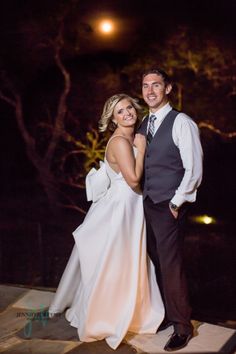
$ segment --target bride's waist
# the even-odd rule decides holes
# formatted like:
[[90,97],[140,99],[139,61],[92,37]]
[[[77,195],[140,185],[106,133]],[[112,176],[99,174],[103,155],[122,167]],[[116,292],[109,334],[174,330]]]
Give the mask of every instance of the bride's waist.
[[119,192],[119,188],[121,190],[127,190],[128,192],[141,195],[142,194],[140,189],[139,188],[133,189],[130,187],[124,179],[120,180],[121,179],[117,179],[115,180],[111,180],[110,187],[112,189],[117,190],[117,194]]

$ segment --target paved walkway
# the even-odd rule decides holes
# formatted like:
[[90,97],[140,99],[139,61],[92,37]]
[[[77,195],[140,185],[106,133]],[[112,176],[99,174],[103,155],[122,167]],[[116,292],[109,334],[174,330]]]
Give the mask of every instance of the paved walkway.
[[[53,296],[53,291],[30,289],[14,286],[0,285],[0,353],[17,354],[61,354],[65,353],[72,354],[107,354],[111,353],[124,354],[133,354],[138,353],[153,354],[166,353],[163,348],[174,328],[169,328],[155,335],[134,335],[129,333],[123,342],[116,351],[112,350],[104,341],[99,341],[91,343],[81,343],[78,338],[76,329],[70,326],[64,318],[64,314],[49,320],[43,315],[43,311],[47,309]],[[184,353],[204,354],[213,353],[232,354],[236,353],[236,322],[228,323],[228,327],[193,321],[195,331],[195,335],[187,347],[177,352]],[[231,326],[235,328],[227,328]]]

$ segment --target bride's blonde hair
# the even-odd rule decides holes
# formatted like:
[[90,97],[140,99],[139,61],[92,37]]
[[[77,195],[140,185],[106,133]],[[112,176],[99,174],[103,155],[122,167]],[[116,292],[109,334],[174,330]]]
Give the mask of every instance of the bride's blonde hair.
[[136,110],[138,119],[137,121],[138,123],[137,124],[141,121],[142,107],[138,104],[138,100],[129,96],[129,95],[121,93],[122,94],[118,94],[114,95],[107,100],[104,105],[102,114],[100,119],[98,123],[100,132],[103,132],[107,130],[113,131],[115,130],[117,126],[116,125],[112,120],[115,107],[117,103],[124,99],[125,99],[129,100],[132,105]]

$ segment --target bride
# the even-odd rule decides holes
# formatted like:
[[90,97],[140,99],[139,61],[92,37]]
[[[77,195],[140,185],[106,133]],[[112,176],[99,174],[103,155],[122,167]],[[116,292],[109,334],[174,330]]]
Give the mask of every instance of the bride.
[[140,108],[135,99],[125,94],[117,94],[108,99],[105,104],[99,124],[100,131],[111,130],[113,133],[106,147],[104,162],[98,170],[92,169],[86,177],[86,186],[87,198],[93,202],[83,222],[73,233],[75,244],[69,260],[49,309],[49,316],[66,311],[65,315],[70,324],[78,329],[78,334],[81,341],[88,342],[105,339],[110,348],[116,349],[128,332],[143,334],[151,334],[156,332],[164,317],[164,308],[155,277],[155,270],[146,253],[146,232],[142,198],[139,185],[142,174],[146,143],[145,137],[139,134],[135,134]]

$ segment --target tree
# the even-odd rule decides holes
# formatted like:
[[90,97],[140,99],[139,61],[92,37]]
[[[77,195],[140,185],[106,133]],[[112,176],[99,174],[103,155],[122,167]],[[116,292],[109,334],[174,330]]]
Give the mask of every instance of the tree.
[[[147,68],[159,66],[168,72],[175,82],[174,89],[175,94],[172,99],[177,109],[187,111],[190,115],[195,117],[198,122],[202,121],[201,126],[207,126],[202,123],[207,123],[221,130],[225,128],[226,122],[229,131],[235,129],[235,125],[233,101],[236,93],[235,78],[235,69],[236,63],[234,58],[232,49],[223,45],[213,38],[204,37],[204,33],[200,34],[193,34],[189,32],[188,28],[181,28],[173,34],[171,34],[164,44],[150,43],[146,46],[143,53],[122,71],[126,74],[129,87],[133,94],[140,97],[140,93],[136,90],[141,86],[137,79],[138,77],[140,82],[140,74]],[[222,96],[224,100],[224,104],[222,106]],[[148,55],[152,52],[152,56]]]
[[[71,35],[72,30],[68,25],[65,31],[65,22],[70,11],[73,11],[73,5],[76,5],[77,1],[71,0],[69,6],[59,5],[53,18],[49,12],[43,19],[44,26],[42,26],[42,19],[37,20],[31,17],[23,23],[17,23],[15,29],[16,33],[21,33],[20,44],[12,43],[16,54],[12,56],[12,48],[8,47],[2,58],[1,64],[0,99],[12,107],[14,111],[18,128],[24,142],[27,156],[37,171],[39,181],[43,188],[48,198],[50,204],[54,210],[59,201],[58,197],[61,191],[60,184],[57,173],[55,170],[55,162],[63,140],[65,135],[65,121],[68,115],[68,98],[71,88],[71,75],[63,61],[72,51],[77,52],[77,46],[75,45],[75,39]],[[48,117],[40,117],[39,121],[35,121],[32,116],[27,115],[27,106],[24,104],[27,88],[30,82],[44,66],[54,66],[59,78],[60,88],[57,93],[57,104],[47,105],[45,111],[48,113]],[[47,125],[47,131],[44,129]]]
[[[68,72],[62,62],[60,52],[63,45],[62,33],[60,32],[54,42],[50,42],[54,50],[54,56],[55,62],[63,77],[64,85],[63,89],[59,98],[57,111],[47,148],[43,155],[37,151],[37,143],[35,138],[28,129],[25,121],[21,96],[10,80],[6,75],[2,75],[3,83],[4,84],[3,88],[0,92],[0,98],[13,107],[18,127],[24,141],[26,148],[26,152],[28,157],[39,173],[39,179],[47,195],[51,205],[55,205],[57,185],[56,185],[51,168],[53,159],[57,145],[64,131],[64,122],[67,111],[67,107],[66,100],[70,91],[71,85],[70,73]],[[5,90],[8,93],[4,93],[4,88]]]

